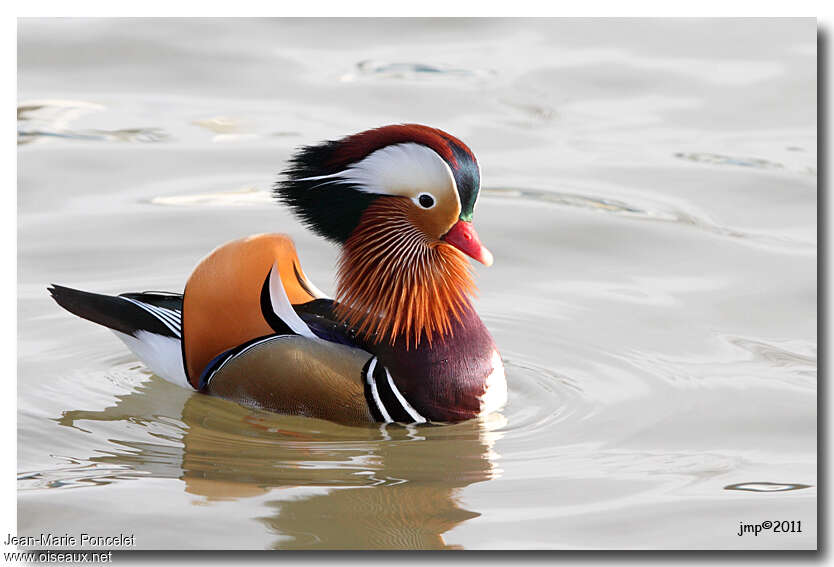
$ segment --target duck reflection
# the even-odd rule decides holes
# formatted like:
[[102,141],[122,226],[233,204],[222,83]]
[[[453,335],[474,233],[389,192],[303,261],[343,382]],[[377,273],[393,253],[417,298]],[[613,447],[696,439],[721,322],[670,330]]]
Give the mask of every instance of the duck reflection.
[[202,497],[202,503],[262,496],[275,497],[264,504],[275,513],[257,519],[278,537],[271,547],[301,549],[450,549],[442,534],[479,514],[463,508],[458,496],[463,487],[497,477],[496,456],[491,447],[500,434],[494,429],[502,424],[503,416],[445,426],[410,426],[348,427],[309,418],[282,416],[247,408],[216,398],[195,394],[153,378],[126,395],[118,396],[116,405],[100,411],[70,410],[57,419],[60,424],[85,430],[96,429],[90,422],[126,422],[143,425],[158,442],[112,439],[108,449],[83,460],[126,470],[119,477],[138,474],[183,480],[186,492]]

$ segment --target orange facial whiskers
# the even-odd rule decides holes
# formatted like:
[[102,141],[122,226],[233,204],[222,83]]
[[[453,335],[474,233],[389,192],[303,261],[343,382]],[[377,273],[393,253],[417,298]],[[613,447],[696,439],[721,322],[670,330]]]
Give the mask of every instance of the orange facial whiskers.
[[338,267],[335,313],[342,321],[355,328],[364,339],[376,343],[387,341],[392,344],[402,335],[407,348],[418,345],[424,336],[431,345],[433,332],[442,335],[451,334],[453,318],[459,321],[461,313],[476,290],[470,266],[465,256],[451,245],[428,236],[419,227],[419,221],[410,201],[402,198],[382,198],[368,208],[359,224],[345,243]]

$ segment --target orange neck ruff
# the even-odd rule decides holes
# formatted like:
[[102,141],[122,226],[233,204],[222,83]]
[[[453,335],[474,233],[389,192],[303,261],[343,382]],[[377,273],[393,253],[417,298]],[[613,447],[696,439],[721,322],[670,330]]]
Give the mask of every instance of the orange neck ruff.
[[423,336],[431,344],[433,334],[445,335],[452,333],[452,318],[459,321],[462,310],[468,305],[468,296],[475,294],[476,288],[469,263],[461,252],[445,242],[431,238],[418,228],[420,218],[413,218],[416,212],[407,199],[379,199],[366,211],[360,223],[344,245],[338,268],[335,313],[343,322],[356,329],[358,334],[373,343],[387,341],[392,345],[401,335],[405,340],[406,348],[419,344]]

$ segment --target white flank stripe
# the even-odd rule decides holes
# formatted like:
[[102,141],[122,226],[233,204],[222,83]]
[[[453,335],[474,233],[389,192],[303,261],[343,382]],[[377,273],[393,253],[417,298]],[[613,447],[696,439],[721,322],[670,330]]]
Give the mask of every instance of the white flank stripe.
[[170,319],[175,322],[180,320],[180,312],[176,311],[166,308],[158,306],[153,306],[156,310]]
[[388,370],[385,367],[386,377],[391,389],[405,411],[411,416],[415,423],[425,423],[427,420],[422,416],[409,404],[396,387]]
[[249,345],[238,353],[228,357],[207,377],[205,386],[208,386],[214,375],[220,371],[223,368],[232,360],[242,355],[249,350],[259,345],[272,340],[282,338],[279,336],[270,336]]
[[293,308],[284,289],[278,268],[277,262],[273,264],[270,274],[269,288],[271,305],[274,313],[296,333],[299,335],[314,339],[318,339],[317,338],[298,315]]
[[170,319],[176,321],[180,319],[180,312],[176,311],[166,308],[148,304],[156,310]]
[[179,322],[173,315],[173,312],[167,309],[156,306],[149,304],[143,304],[148,308],[155,312],[159,317],[170,323],[176,327],[180,327]]
[[146,308],[152,311],[159,318],[170,325],[176,330],[180,330],[180,324],[174,320],[171,316],[163,311],[159,308],[155,306],[147,304],[143,304]]
[[376,382],[373,376],[373,374],[377,361],[376,357],[374,357],[370,364],[367,372],[366,379],[371,388],[372,395],[376,404],[386,423],[392,423],[393,421],[384,406],[380,398]]
[[140,307],[160,321],[178,337],[182,337],[180,331],[167,321],[159,316],[159,314],[154,311],[147,305],[133,299],[125,297],[120,298]]

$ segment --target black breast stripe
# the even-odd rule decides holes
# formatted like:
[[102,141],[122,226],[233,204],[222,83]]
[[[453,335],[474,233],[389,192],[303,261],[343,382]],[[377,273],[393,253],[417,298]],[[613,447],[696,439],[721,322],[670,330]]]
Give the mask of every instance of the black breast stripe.
[[374,377],[380,398],[387,409],[393,421],[400,423],[412,423],[416,421],[407,411],[404,405],[397,397],[395,393],[396,386],[388,378],[389,373],[385,367],[378,363],[375,368]]
[[369,371],[372,365],[376,365],[376,358],[372,357],[364,366],[362,370],[362,376],[364,387],[364,393],[367,404],[374,420],[378,422],[388,422],[381,413],[379,404],[375,400],[372,390],[372,379],[369,379]]
[[388,370],[377,361],[376,357],[372,357],[365,366],[362,373],[365,389],[366,401],[375,420],[388,423],[392,422],[405,423],[427,423],[426,419],[415,410],[408,402],[396,386]]

